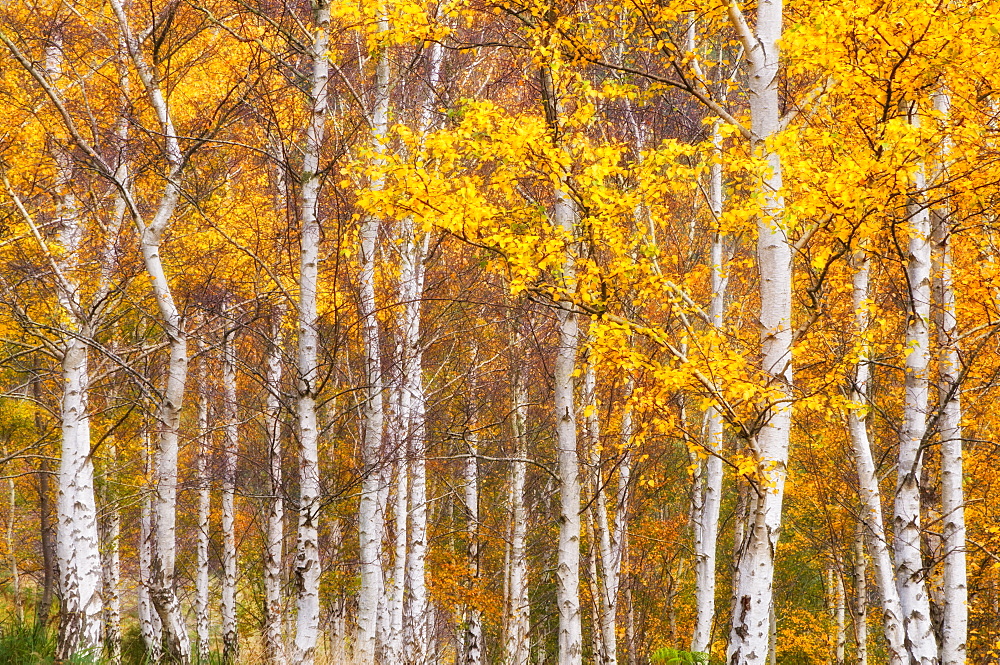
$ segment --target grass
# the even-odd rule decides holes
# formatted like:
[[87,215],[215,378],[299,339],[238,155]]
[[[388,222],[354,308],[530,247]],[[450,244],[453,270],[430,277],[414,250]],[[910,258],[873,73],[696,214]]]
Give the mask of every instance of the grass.
[[54,662],[54,657],[56,646],[56,634],[47,627],[31,622],[10,615],[0,623],[0,665],[44,665]]
[[[0,665],[52,665],[56,663],[55,655],[57,644],[56,632],[48,626],[9,615],[0,622]],[[95,665],[101,661],[100,654],[78,654],[67,661],[61,661],[66,665]]]

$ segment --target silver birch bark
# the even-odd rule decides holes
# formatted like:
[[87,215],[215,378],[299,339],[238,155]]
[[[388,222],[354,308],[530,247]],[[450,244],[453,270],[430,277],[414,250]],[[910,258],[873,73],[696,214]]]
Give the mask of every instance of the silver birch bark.
[[406,582],[409,505],[409,469],[408,446],[410,424],[411,396],[404,385],[406,343],[405,338],[406,321],[405,310],[407,284],[412,278],[412,266],[407,259],[409,255],[406,250],[406,221],[397,225],[395,241],[391,246],[399,252],[400,277],[397,292],[399,303],[395,318],[399,332],[396,347],[395,364],[386,380],[389,390],[386,422],[385,441],[392,455],[392,486],[386,498],[386,508],[391,498],[393,514],[393,539],[391,576],[385,582],[386,587],[384,596],[379,603],[379,610],[377,644],[383,650],[382,659],[387,662],[397,662],[403,658],[403,631]]
[[846,599],[843,579],[837,569],[828,567],[827,584],[830,595],[830,608],[833,615],[835,628],[834,639],[834,655],[833,662],[837,665],[844,665],[845,661],[846,639]]
[[[423,379],[420,329],[424,274],[424,258],[430,237],[427,233],[419,239],[413,218],[406,217],[401,224],[402,265],[400,281],[400,299],[403,304],[402,317],[398,322],[402,337],[402,385],[401,400],[406,402],[405,416],[410,472],[409,495],[409,526],[407,533],[408,550],[406,579],[409,589],[404,622],[405,648],[410,663],[427,663],[431,651],[430,636],[432,613],[427,594],[426,582],[427,523],[425,394]],[[431,45],[429,56],[429,74],[430,100],[438,83],[443,53],[441,43]],[[431,126],[431,104],[428,100],[422,109],[418,129],[424,133]],[[384,49],[380,56],[380,81],[389,82],[388,55]],[[387,106],[388,89],[380,94]]]
[[[8,478],[8,505],[6,537],[11,571],[11,583],[12,599],[15,609],[15,615],[18,622],[23,622],[24,617],[19,568],[15,543],[16,505],[17,499],[16,486],[13,478]],[[8,451],[4,450],[5,456]]]
[[[119,665],[122,656],[121,607],[122,596],[120,548],[121,514],[119,505],[115,502],[108,507],[107,530],[105,537],[106,557],[104,586],[105,592],[105,640],[109,661],[114,665]],[[129,120],[126,113],[131,89],[126,45],[119,35],[118,50],[116,55],[121,93],[119,100],[121,114],[116,124],[115,137],[118,143],[119,159],[114,179],[126,187],[131,187],[129,165],[125,151],[129,136]],[[116,265],[115,246],[127,215],[127,200],[121,192],[116,192],[114,203],[114,215],[100,254],[101,271],[100,284],[93,302],[105,302],[111,288],[113,272]],[[108,460],[117,460],[117,447],[113,442],[108,449]],[[106,493],[105,506],[113,501]],[[107,490],[111,477],[109,471],[105,486]]]
[[208,363],[206,346],[199,343],[200,365],[200,387],[197,400],[198,448],[196,466],[198,493],[197,520],[195,616],[196,624],[197,646],[196,655],[199,663],[207,663],[210,655],[209,608],[209,560],[211,487],[208,472],[208,458],[211,446],[209,424]]
[[[621,422],[621,432],[622,458],[618,466],[618,479],[615,511],[611,531],[609,558],[605,565],[606,573],[607,616],[609,620],[604,629],[613,631],[610,638],[605,634],[606,649],[612,662],[617,663],[618,602],[621,589],[621,571],[628,545],[628,522],[631,484],[632,440],[634,433],[634,425],[631,409],[626,405]],[[626,387],[626,395],[631,396],[633,386],[630,378]]]
[[883,623],[890,665],[900,665],[907,660],[902,609],[895,584],[894,569],[885,535],[880,489],[867,429],[867,421],[870,410],[868,393],[870,370],[870,345],[866,338],[869,325],[869,260],[864,250],[858,250],[852,258],[854,269],[852,295],[855,314],[855,329],[860,338],[860,347],[853,379],[850,384],[849,395],[854,405],[848,414],[848,424],[856,469],[858,476],[862,515],[858,518],[866,533],[882,607]]
[[769,611],[768,650],[768,661],[769,665],[777,665],[777,623],[776,614],[774,609],[773,598]]
[[591,603],[592,620],[591,629],[591,652],[595,663],[604,663],[603,613],[602,593],[600,575],[598,571],[599,546],[599,537],[594,518],[593,511],[588,511],[586,525],[589,530],[589,555],[587,559],[587,569],[584,580],[588,587],[588,593]]
[[[896,492],[894,506],[894,530],[895,578],[902,609],[910,661],[921,665],[932,665],[938,662],[938,647],[931,623],[929,601],[921,554],[920,480],[923,444],[927,431],[927,414],[929,391],[928,369],[930,356],[929,329],[931,290],[931,227],[929,211],[919,201],[926,187],[925,172],[921,166],[913,175],[912,185],[914,192],[907,206],[910,229],[906,267],[909,288],[905,337],[905,350],[903,420],[900,432]],[[910,123],[920,124],[914,108],[909,108]]]
[[731,580],[731,605],[730,610],[731,614],[735,614],[738,601],[738,591],[740,587],[740,563],[744,549],[750,513],[755,502],[750,495],[751,488],[744,476],[737,476],[735,480],[737,497],[734,512],[734,527],[733,548],[730,566]]
[[111,0],[111,6],[119,24],[120,34],[160,126],[163,143],[163,155],[167,168],[162,193],[148,224],[140,217],[137,206],[131,200],[128,206],[138,230],[144,267],[152,285],[161,323],[169,341],[169,359],[166,383],[157,412],[157,440],[155,492],[155,542],[151,564],[151,599],[162,621],[166,647],[171,657],[183,665],[190,661],[190,646],[186,628],[174,587],[178,434],[187,370],[187,335],[164,269],[159,249],[161,241],[177,206],[180,195],[180,182],[184,161],[166,98],[160,86],[160,80],[149,64],[129,23],[122,0]]
[[[426,398],[423,380],[423,350],[420,338],[421,312],[425,272],[424,261],[431,235],[425,233],[422,238],[418,237],[413,219],[408,217],[402,223],[405,280],[401,278],[401,294],[404,305],[404,320],[399,323],[403,335],[403,393],[409,395],[410,408],[409,449],[411,478],[410,487],[410,526],[407,534],[409,546],[407,580],[410,587],[408,613],[407,652],[412,663],[428,663],[433,650],[430,638],[433,616],[426,589],[427,518],[426,461]],[[443,47],[437,43],[431,46],[429,57],[429,85],[432,92],[438,83],[443,55]],[[431,125],[431,105],[429,100],[421,112],[420,131],[425,132]]]
[[[403,657],[403,613],[405,596],[406,574],[408,509],[409,491],[408,485],[409,475],[409,467],[406,451],[406,437],[401,437],[396,441],[397,451],[396,477],[394,502],[395,532],[393,574],[391,585],[391,596],[389,600],[389,619],[387,641],[387,662],[400,662]],[[402,410],[397,403],[397,418]]]
[[409,446],[412,405],[412,396],[406,385],[407,353],[406,333],[407,329],[406,308],[413,268],[406,231],[408,224],[405,220],[398,226],[397,241],[400,253],[400,278],[398,294],[401,310],[396,317],[399,336],[396,355],[399,368],[390,379],[390,399],[386,439],[394,454],[395,479],[393,489],[394,534],[392,576],[386,584],[386,598],[380,604],[380,623],[382,627],[386,662],[400,662],[404,657],[404,607],[406,600],[406,579],[409,536],[408,532],[410,491],[409,484],[410,467]]
[[[581,529],[580,508],[581,488],[577,441],[577,419],[575,399],[575,376],[579,339],[579,321],[571,300],[556,301],[558,341],[553,367],[553,392],[557,473],[560,484],[559,531],[556,574],[556,592],[558,608],[558,665],[580,665],[583,651],[582,622],[579,588],[580,582],[580,543]],[[575,201],[571,197],[567,173],[558,173],[553,193],[554,201],[552,223],[555,230],[563,235],[565,246],[558,286],[570,293],[576,290],[575,242],[577,213]],[[542,66],[540,73],[542,98],[553,139],[558,141],[561,108],[552,66]]]
[[[711,634],[715,613],[717,543],[723,479],[722,450],[724,430],[721,415],[715,406],[709,406],[705,414],[705,442],[709,455],[698,467],[698,520],[695,524],[695,592],[696,616],[691,648],[692,652],[707,653],[711,650]],[[715,228],[713,232],[710,253],[711,286],[712,292],[709,311],[712,327],[718,331],[722,329],[727,281],[724,271],[724,237],[718,226],[723,204],[723,173],[721,164],[714,159],[709,169],[708,197]],[[713,126],[713,149],[718,152],[721,142],[717,121]]]
[[237,560],[235,522],[235,507],[236,473],[238,446],[238,424],[235,343],[235,328],[223,332],[222,355],[222,400],[224,431],[221,505],[222,511],[222,573],[221,606],[223,653],[223,663],[234,663],[238,660],[239,648],[236,621],[236,594]]
[[[463,497],[467,520],[467,562],[470,580],[473,585],[478,584],[480,560],[479,547],[479,488],[478,465],[478,435],[473,431],[468,434],[467,443],[469,449],[464,468],[464,486]],[[483,661],[483,630],[481,613],[478,608],[470,607],[466,609],[465,651],[464,656],[464,665],[480,665]],[[475,427],[475,419],[471,424]]]
[[[384,576],[382,566],[382,531],[384,515],[380,509],[380,494],[385,481],[380,467],[383,438],[384,412],[380,339],[375,290],[375,257],[379,220],[371,215],[362,224],[359,236],[360,243],[359,316],[361,320],[365,365],[366,392],[363,406],[364,428],[362,447],[363,478],[359,507],[359,546],[361,583],[357,623],[358,635],[355,655],[360,665],[374,665],[380,600],[384,593]],[[384,50],[379,53],[376,65],[375,108],[372,116],[373,140],[376,151],[381,154],[384,150],[388,127],[389,93],[389,56]],[[378,30],[383,32],[388,30],[388,20],[380,18]],[[376,191],[382,187],[381,179],[376,179],[370,186]],[[378,156],[376,166],[384,162]]]
[[[102,536],[104,551],[103,574],[103,586],[105,598],[104,621],[105,632],[104,640],[108,661],[113,665],[121,663],[122,649],[121,616],[121,564],[120,551],[121,513],[116,500],[112,497],[108,487],[111,479],[109,470],[106,465],[105,488],[103,499],[106,513],[105,524]],[[117,446],[112,443],[108,449],[108,460],[117,460]]]
[[590,594],[593,607],[593,621],[591,633],[593,658],[596,665],[608,663],[608,656],[605,634],[607,627],[607,594],[604,565],[610,555],[610,535],[608,531],[607,506],[600,471],[601,456],[600,441],[600,426],[596,390],[596,371],[588,357],[583,372],[583,382],[580,399],[583,410],[584,449],[588,451],[589,457],[586,462],[590,467],[588,476],[589,490],[592,494],[588,523],[590,534],[589,578]]
[[[32,223],[32,230],[51,264],[55,276],[57,299],[67,319],[61,345],[62,394],[60,415],[61,423],[61,448],[58,491],[56,548],[61,596],[61,605],[57,657],[67,659],[79,653],[95,652],[101,647],[103,573],[94,482],[94,469],[90,448],[90,418],[88,408],[90,382],[86,339],[92,338],[92,323],[82,303],[78,273],[83,264],[81,254],[85,228],[80,208],[71,188],[73,181],[72,163],[68,155],[53,150],[52,155],[56,167],[54,188],[57,236],[61,250],[58,254],[51,252],[45,240]],[[50,81],[57,81],[62,74],[62,46],[58,40],[45,51],[45,73]],[[26,210],[12,194],[25,219],[30,220]]]
[[627,657],[627,661],[628,665],[638,665],[639,661],[637,642],[635,612],[631,587],[628,587],[625,592],[626,608],[626,640],[628,652]]
[[[587,406],[584,427],[591,452],[592,482],[593,499],[592,503],[595,549],[599,556],[599,571],[597,575],[592,575],[596,593],[598,615],[596,619],[595,633],[599,639],[599,647],[594,662],[617,665],[617,615],[620,567],[622,554],[624,518],[624,502],[617,502],[614,526],[609,519],[605,483],[600,472],[600,427],[596,394],[596,373],[592,365],[588,364],[584,376],[584,402]],[[627,425],[631,427],[631,415],[627,414]],[[623,435],[626,430],[626,419],[623,417]],[[619,484],[619,495],[624,488]],[[626,451],[625,469],[628,463]],[[627,447],[627,438],[623,443]]]
[[[579,665],[582,660],[582,631],[579,592],[580,540],[580,486],[574,389],[579,330],[578,319],[570,302],[559,302],[557,306],[558,347],[554,364],[554,398],[558,471],[560,483],[560,522],[556,576],[559,623],[559,665]],[[561,186],[555,193],[554,225],[564,233],[569,243],[573,240],[576,213],[574,202]],[[572,289],[575,278],[575,259],[568,244],[563,265],[564,288]]]
[[863,523],[859,521],[855,531],[854,544],[854,567],[853,571],[854,581],[854,604],[855,660],[855,665],[867,665],[868,659],[867,639],[868,635],[867,625],[868,605],[868,591],[866,574],[865,543],[865,528]]
[[780,155],[768,147],[767,141],[780,130],[777,78],[780,62],[778,41],[782,32],[782,0],[760,0],[757,5],[757,21],[752,33],[735,0],[728,2],[730,20],[744,45],[747,54],[753,150],[768,166],[760,184],[762,200],[757,226],[757,258],[760,275],[760,311],[762,368],[770,387],[778,396],[769,409],[768,417],[751,443],[756,458],[761,495],[751,515],[745,549],[739,563],[739,581],[726,660],[733,665],[763,663],[768,655],[769,616],[773,595],[774,556],[779,535],[792,410],[792,302],[791,298],[792,276],[791,245],[783,225],[784,203],[779,193],[782,185]]
[[282,355],[284,307],[277,307],[273,313],[265,372],[265,382],[267,390],[265,406],[265,425],[268,444],[269,496],[264,567],[264,589],[265,595],[263,636],[267,658],[272,665],[285,665],[286,653],[282,625],[283,614],[281,593],[284,531],[283,532],[284,512],[282,477],[281,407]]
[[320,237],[318,197],[321,180],[319,165],[326,124],[329,70],[328,54],[330,7],[328,0],[313,2],[313,29],[309,55],[311,62],[309,81],[309,116],[306,131],[300,193],[300,265],[298,311],[297,396],[296,406],[299,438],[299,481],[300,487],[297,546],[294,572],[298,588],[296,624],[292,662],[298,665],[313,665],[319,634],[319,588],[321,568],[318,543],[319,497],[320,488],[316,399],[319,381],[318,362],[317,298]]
[[186,336],[159,256],[159,244],[176,207],[180,192],[180,178],[184,164],[166,99],[131,29],[121,0],[112,0],[111,6],[119,25],[121,39],[141,81],[148,101],[158,121],[166,165],[165,183],[151,220],[147,225],[129,189],[128,182],[121,181],[120,170],[108,164],[82,136],[56,88],[1,30],[0,37],[15,58],[41,86],[58,111],[71,138],[101,175],[115,183],[137,228],[144,267],[152,286],[161,322],[168,338],[170,355],[166,384],[157,412],[158,433],[155,487],[155,543],[150,560],[149,595],[163,622],[167,646],[173,658],[184,665],[189,661],[189,645],[180,610],[173,588],[177,445],[177,431],[186,375]]
[[[69,334],[64,338],[62,364],[63,391],[61,411],[62,451],[59,470],[57,553],[62,601],[58,653],[60,658],[68,658],[77,653],[98,650],[101,644],[102,573],[94,482],[94,471],[90,448],[90,425],[88,409],[89,377],[86,338],[90,336],[89,324],[74,316]],[[66,251],[64,260],[58,261],[68,284],[74,270],[82,232],[81,221],[74,211],[67,216],[64,207],[60,240]],[[79,310],[75,284],[72,291],[61,292],[59,300],[68,314]]]
[[158,663],[162,656],[162,626],[158,615],[152,605],[149,593],[151,569],[154,543],[154,530],[152,524],[152,499],[148,497],[143,500],[140,522],[139,567],[138,608],[140,632],[144,642],[150,662]]
[[[966,644],[968,628],[968,604],[963,481],[963,447],[961,417],[961,360],[959,352],[951,239],[952,231],[948,207],[938,207],[933,210],[936,259],[935,289],[938,347],[939,430],[941,445],[941,493],[944,555],[942,588],[944,599],[941,633],[940,657],[942,665],[963,665],[966,661]],[[940,90],[933,98],[935,109],[946,122],[950,112],[950,96]],[[947,175],[945,164],[940,164],[937,170],[938,179],[945,179]],[[950,147],[950,141],[944,141],[945,151]]]
[[425,406],[421,374],[420,356],[416,355],[412,360],[415,365],[411,368],[413,383],[407,382],[414,393],[412,421],[410,436],[410,507],[409,516],[407,570],[408,602],[405,607],[404,630],[406,661],[418,665],[427,663],[432,651],[430,647],[430,608],[427,597],[426,578],[427,524]]
[[409,471],[411,477],[408,485],[409,521],[408,527],[403,530],[405,535],[407,598],[404,621],[405,653],[410,662],[421,663],[427,658],[427,644],[430,616],[425,579],[427,526],[426,491],[426,470],[425,399],[422,374],[422,351],[419,339],[423,282],[423,264],[424,244],[417,241],[412,218],[401,223],[402,261],[400,284],[400,298],[403,305],[398,322],[401,334],[400,350],[402,369],[399,398],[401,429],[405,434],[403,451],[409,461],[401,467],[403,472]]
[[515,369],[513,380],[513,400],[512,427],[516,449],[511,474],[511,511],[512,531],[510,551],[509,578],[509,611],[504,638],[504,665],[528,665],[530,654],[529,632],[530,626],[526,548],[527,520],[524,498],[527,447],[526,434],[527,397],[520,369]]

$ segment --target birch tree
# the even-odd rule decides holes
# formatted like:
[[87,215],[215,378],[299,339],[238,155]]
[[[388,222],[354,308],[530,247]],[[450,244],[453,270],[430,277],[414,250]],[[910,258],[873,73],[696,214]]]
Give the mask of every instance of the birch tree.
[[[901,604],[910,660],[921,665],[930,665],[938,661],[938,645],[931,625],[929,601],[923,570],[920,537],[921,530],[920,481],[924,438],[927,432],[927,413],[929,393],[929,332],[931,297],[931,227],[929,210],[921,201],[926,188],[926,178],[922,166],[913,174],[911,199],[906,208],[910,231],[907,247],[906,271],[908,282],[907,318],[904,344],[908,351],[905,358],[903,420],[900,430],[896,491],[894,506],[894,528],[895,580]],[[903,110],[912,125],[920,125],[915,106],[903,102]]]
[[[155,499],[155,544],[151,565],[151,598],[162,621],[168,653],[183,665],[190,661],[190,644],[174,586],[178,434],[187,370],[187,336],[159,251],[163,236],[176,210],[181,192],[181,179],[185,163],[169,106],[160,84],[160,79],[148,62],[132,29],[122,0],[112,0],[111,5],[118,22],[121,36],[144,89],[148,103],[157,118],[163,138],[162,157],[166,167],[165,181],[153,217],[146,224],[134,202],[128,200],[128,206],[139,235],[144,267],[152,285],[162,326],[169,341],[169,361],[166,382],[158,409]],[[127,191],[119,182],[119,191]]]
[[318,527],[320,503],[320,488],[316,399],[321,378],[318,367],[317,293],[320,246],[321,241],[318,196],[321,183],[320,163],[328,108],[330,3],[326,0],[320,0],[312,5],[312,39],[308,55],[309,63],[308,123],[306,127],[299,200],[300,234],[297,381],[296,385],[299,446],[299,506],[297,547],[294,572],[298,588],[296,625],[292,662],[296,665],[313,665],[319,635],[319,588],[321,565],[319,556]]
[[[63,384],[61,412],[62,445],[59,472],[59,491],[57,503],[58,526],[56,544],[61,601],[58,658],[70,658],[80,651],[96,650],[101,643],[102,574],[94,481],[94,468],[91,453],[90,418],[88,406],[90,386],[87,341],[93,334],[93,322],[86,313],[79,280],[85,227],[80,206],[72,190],[73,172],[68,156],[57,153],[53,155],[56,165],[55,185],[56,209],[60,228],[58,239],[63,251],[62,257],[55,256],[48,249],[40,233],[34,232],[51,262],[56,277],[59,302],[70,324],[63,341],[61,369]],[[57,42],[46,50],[45,73],[49,80],[58,80],[62,73],[61,43]]]
[[[223,662],[234,663],[238,660],[239,648],[236,620],[236,594],[237,562],[235,512],[236,474],[239,435],[236,372],[235,327],[228,327],[223,332],[221,353],[222,357],[222,404],[224,431],[221,508],[222,512],[222,603],[221,607],[222,619]],[[224,316],[228,318],[232,311],[227,307]]]
[[[381,509],[379,497],[383,484],[383,472],[379,467],[381,460],[384,419],[383,386],[379,324],[376,314],[375,273],[375,257],[379,220],[370,215],[362,224],[359,235],[361,270],[359,284],[359,314],[365,358],[364,373],[366,388],[364,393],[362,458],[363,476],[359,509],[359,545],[361,588],[359,593],[357,658],[362,665],[374,665],[379,602],[384,586],[381,546],[384,515]],[[375,107],[372,116],[372,139],[378,155],[384,154],[388,125],[390,72],[388,54],[383,48],[377,56],[375,83]],[[388,20],[382,15],[378,20],[378,32],[385,33],[388,29]],[[377,190],[381,188],[381,181],[377,179],[370,185]],[[380,156],[375,165],[383,163]]]
[[[963,449],[961,415],[961,394],[962,364],[958,340],[952,242],[953,225],[948,207],[932,208],[932,227],[935,258],[934,294],[937,305],[936,312],[938,350],[938,398],[939,418],[938,427],[941,444],[941,494],[943,525],[943,587],[944,603],[941,632],[940,661],[942,665],[958,665],[966,662],[966,643],[968,628],[968,599],[966,557],[965,503],[963,485]],[[945,91],[939,91],[933,97],[933,107],[946,124],[949,120],[951,99]],[[936,173],[938,180],[947,179],[946,159],[950,141],[946,138],[942,146],[945,152]]]
[[868,627],[867,623],[868,609],[867,566],[865,555],[865,527],[860,520],[855,531],[853,542],[854,618],[855,650],[855,665],[868,665]]
[[[149,658],[152,662],[159,662],[163,654],[163,637],[161,621],[152,603],[149,590],[151,586],[150,580],[152,564],[155,533],[153,527],[153,507],[151,498],[147,496],[143,500],[141,509],[138,564],[139,572],[139,587],[137,593],[137,606],[140,632]],[[146,450],[150,449],[147,444]]]
[[[478,435],[475,430],[476,420],[472,418],[470,430],[466,437],[466,444],[468,448],[468,454],[465,461],[463,479],[463,502],[466,514],[467,564],[472,585],[478,583],[480,564],[479,521],[479,473],[478,458],[479,452]],[[465,650],[464,665],[479,665],[484,661],[483,625],[480,609],[473,607],[466,607],[466,626],[464,642]]]
[[[696,503],[694,526],[696,606],[697,611],[691,651],[701,653],[710,653],[712,627],[715,616],[715,575],[720,511],[722,495],[723,467],[722,449],[724,438],[722,415],[714,404],[705,411],[705,437],[707,458],[698,465],[694,499]],[[722,165],[714,156],[709,168],[707,195],[713,228],[710,252],[711,296],[709,311],[711,326],[720,333],[723,325],[727,279],[724,264],[724,235],[720,227],[723,203],[723,178]],[[721,147],[718,120],[712,124],[713,152],[718,155]]]
[[514,367],[512,371],[512,433],[515,445],[515,458],[511,470],[511,536],[507,608],[504,641],[504,665],[527,665],[530,658],[530,609],[528,591],[528,574],[526,552],[527,518],[524,497],[527,463],[527,398],[522,369]]
[[[418,234],[413,218],[408,215],[400,224],[401,268],[399,294],[402,305],[401,318],[396,321],[400,332],[402,380],[401,403],[407,404],[409,470],[412,476],[409,484],[410,526],[407,532],[408,554],[406,579],[409,585],[409,603],[404,621],[406,640],[406,656],[410,662],[425,663],[431,657],[430,638],[432,611],[427,595],[426,580],[426,557],[428,546],[426,449],[426,396],[423,374],[423,349],[420,335],[425,271],[424,261],[430,239],[429,233]],[[433,101],[440,75],[443,57],[443,47],[440,43],[431,45],[427,52],[428,74],[428,95],[421,111],[417,129],[423,135],[431,126]]]
[[287,660],[283,633],[282,574],[284,530],[284,506],[282,477],[281,404],[282,356],[284,307],[276,307],[272,315],[265,367],[265,380],[266,392],[264,417],[268,448],[268,470],[269,490],[264,569],[265,612],[264,621],[264,640],[268,658],[273,665],[281,665]]
[[880,596],[884,631],[888,647],[888,663],[898,665],[907,661],[903,615],[895,580],[894,568],[886,536],[882,508],[882,498],[868,432],[868,419],[871,412],[869,381],[871,370],[871,346],[868,340],[870,319],[870,259],[863,248],[853,255],[852,297],[856,331],[860,347],[848,393],[853,406],[847,417],[861,500],[861,512],[859,524],[867,541],[873,564],[876,584]]
[[209,375],[207,349],[205,343],[198,343],[198,350],[201,360],[197,404],[198,446],[196,464],[196,472],[198,492],[195,591],[195,616],[197,643],[196,654],[199,663],[206,662],[210,656],[209,563],[211,492],[211,482],[208,471],[208,460],[211,448],[211,432],[209,428],[209,392],[208,379]]
[[730,21],[745,49],[748,65],[748,87],[751,117],[751,140],[754,151],[766,164],[766,172],[760,176],[761,208],[757,223],[757,258],[760,280],[761,370],[777,398],[772,400],[767,419],[750,442],[757,466],[757,480],[760,497],[751,516],[743,554],[739,564],[739,580],[727,654],[727,662],[749,665],[764,662],[768,654],[769,614],[773,597],[774,556],[779,534],[792,411],[792,355],[791,300],[792,279],[791,246],[784,223],[784,203],[780,193],[782,182],[781,157],[768,142],[779,130],[778,74],[780,65],[779,39],[782,33],[782,0],[763,0],[758,3],[755,28],[751,29],[737,3],[730,0],[727,4]]
[[[557,593],[560,623],[559,636],[559,665],[580,664],[582,657],[581,611],[579,597],[580,523],[580,486],[574,389],[579,330],[577,315],[570,302],[560,302],[557,311],[559,341],[554,364],[554,397],[558,467],[560,483],[560,527],[557,572]],[[563,184],[555,193],[555,202],[553,224],[571,239],[575,233],[575,205]],[[575,259],[568,247],[562,270],[564,287],[571,290],[575,272]]]

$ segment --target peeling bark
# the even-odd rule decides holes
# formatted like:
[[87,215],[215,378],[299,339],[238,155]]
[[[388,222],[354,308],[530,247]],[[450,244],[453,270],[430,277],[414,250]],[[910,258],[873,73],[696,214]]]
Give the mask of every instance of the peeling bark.
[[313,2],[313,40],[310,46],[309,113],[302,168],[300,198],[300,261],[298,310],[297,409],[299,444],[299,504],[297,545],[294,572],[297,588],[297,615],[292,662],[296,665],[313,665],[319,635],[319,590],[321,567],[318,543],[318,527],[320,504],[320,487],[316,401],[320,378],[318,367],[318,321],[317,300],[319,257],[321,235],[318,214],[318,196],[322,177],[319,170],[328,106],[329,62],[327,56],[329,39],[330,7],[328,0]]
[[263,634],[267,656],[272,665],[285,665],[286,653],[282,627],[283,613],[281,593],[282,582],[284,502],[283,498],[281,420],[282,347],[283,341],[282,322],[285,310],[279,306],[272,316],[265,380],[267,391],[265,409],[265,423],[268,445],[269,497],[267,511],[267,529],[264,564],[264,585],[265,597]]

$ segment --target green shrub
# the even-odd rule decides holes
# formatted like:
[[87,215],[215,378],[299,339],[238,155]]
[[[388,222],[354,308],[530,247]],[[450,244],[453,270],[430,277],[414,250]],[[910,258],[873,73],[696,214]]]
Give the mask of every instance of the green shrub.
[[683,651],[670,648],[661,648],[652,653],[649,660],[655,665],[709,665],[710,661],[710,657],[707,653]]

